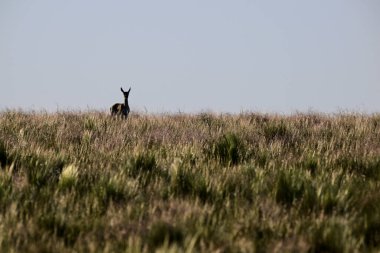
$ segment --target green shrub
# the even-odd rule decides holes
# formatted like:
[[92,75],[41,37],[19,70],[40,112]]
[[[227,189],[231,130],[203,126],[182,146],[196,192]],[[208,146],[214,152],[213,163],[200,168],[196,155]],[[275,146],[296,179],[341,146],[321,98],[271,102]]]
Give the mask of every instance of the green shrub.
[[314,175],[316,174],[318,167],[318,160],[312,157],[308,157],[304,162],[303,160],[303,164],[302,167],[307,170],[310,171],[311,174]]
[[311,244],[310,252],[330,252],[334,253],[347,252],[355,252],[358,250],[359,240],[355,240],[349,239],[351,235],[351,230],[347,226],[338,221],[333,218],[322,222],[318,224],[316,228],[313,232]]
[[380,180],[380,158],[377,157],[373,158],[372,157],[366,158],[347,156],[343,156],[337,160],[336,165],[337,167],[341,167],[343,169],[348,172],[357,174],[365,177],[369,179]]
[[109,178],[108,176],[104,176],[99,180],[95,186],[95,189],[98,197],[100,201],[104,206],[105,207],[107,207],[110,201],[119,202],[125,200],[127,195],[126,196],[125,188],[122,181],[117,179],[118,178]]
[[36,155],[31,154],[27,157],[24,163],[26,167],[28,180],[30,184],[38,187],[49,186],[54,186],[56,182],[58,182],[60,174],[64,166],[65,162],[62,158],[46,158]]
[[287,127],[283,121],[279,122],[279,123],[270,121],[272,122],[268,122],[263,129],[265,138],[270,141],[277,140],[275,139],[285,140],[289,139],[290,135],[291,136],[289,131]]
[[77,239],[80,233],[84,228],[84,224],[77,224],[77,223],[57,216],[53,214],[48,214],[48,215],[40,217],[38,221],[38,225],[49,232],[53,235],[63,239],[66,246],[73,246]]
[[0,214],[2,209],[3,210],[4,210],[8,204],[10,200],[12,200],[11,194],[12,192],[12,178],[9,174],[8,171],[1,171],[0,169]]
[[197,176],[194,183],[195,185],[193,190],[194,192],[194,196],[198,198],[204,203],[207,201],[212,201],[213,199],[213,195],[214,195],[211,189],[210,190],[207,184],[206,179],[203,178],[202,175],[198,175],[200,176]]
[[335,187],[330,185],[326,185],[322,187],[321,186],[319,198],[318,200],[320,209],[324,211],[323,212],[327,214],[331,214],[337,206],[338,204],[338,192],[335,188]]
[[278,203],[284,204],[288,206],[291,206],[295,200],[299,200],[303,196],[305,189],[303,178],[298,176],[297,172],[293,171],[286,171],[284,170],[279,172],[279,175],[277,176],[277,180],[275,188],[275,198]]
[[318,206],[318,198],[317,191],[313,184],[310,182],[304,184],[304,190],[301,201],[300,208],[300,213],[301,215],[305,214],[307,215],[311,213],[309,212],[315,211]]
[[254,224],[250,230],[250,236],[252,237],[252,241],[254,241],[254,252],[268,252],[269,245],[270,239],[274,236],[275,232],[266,224]]
[[380,245],[380,217],[376,218],[378,219],[366,221],[367,224],[365,225],[364,230],[364,240],[366,245],[370,248],[378,248]]
[[148,244],[150,247],[152,251],[156,248],[165,244],[166,242],[168,245],[175,244],[173,243],[180,245],[183,243],[184,237],[182,230],[180,228],[164,222],[159,221],[159,222],[154,223],[149,231],[147,239]]
[[378,185],[370,186],[371,191],[367,192],[359,191],[359,194],[355,195],[353,203],[355,210],[359,211],[356,224],[357,231],[355,232],[360,235],[364,234],[364,241],[368,248],[376,248],[380,246],[380,190]]
[[257,165],[261,167],[265,167],[269,161],[270,159],[270,154],[266,151],[259,151],[258,154],[255,155],[255,161]]
[[[194,184],[195,186],[194,179],[194,174],[187,170],[181,166],[179,166],[176,171],[172,176],[171,183],[171,192],[176,196],[188,196],[192,194],[194,190]],[[202,188],[198,189],[202,191]]]
[[244,148],[242,142],[237,135],[232,133],[228,133],[219,138],[212,146],[212,153],[213,157],[217,159],[222,163],[226,165],[235,165],[242,161],[244,156]]
[[0,142],[0,168],[5,166],[8,162],[8,154],[5,146],[3,142],[1,140]]
[[157,165],[155,157],[153,154],[145,153],[140,153],[136,157],[132,159],[129,168],[128,166],[128,171],[131,176],[137,176],[141,174],[151,173],[155,170],[157,169]]
[[239,200],[244,199],[244,201],[248,201],[248,203],[252,201],[253,201],[253,192],[251,188],[251,181],[248,173],[252,173],[251,171],[249,172],[246,171],[247,174],[240,172],[242,173],[235,173],[226,177],[223,182],[222,187],[222,193],[223,199],[230,199]]

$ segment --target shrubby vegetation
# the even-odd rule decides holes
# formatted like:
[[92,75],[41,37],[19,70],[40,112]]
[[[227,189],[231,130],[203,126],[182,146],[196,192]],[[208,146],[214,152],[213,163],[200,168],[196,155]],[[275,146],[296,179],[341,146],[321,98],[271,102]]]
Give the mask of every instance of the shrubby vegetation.
[[201,113],[196,115],[178,114],[159,115],[131,114],[127,121],[110,117],[102,112],[59,112],[53,113],[10,111],[0,112],[0,252],[247,252],[376,252],[380,250],[380,115],[341,114],[329,115],[314,113],[286,116],[246,113],[237,115]]

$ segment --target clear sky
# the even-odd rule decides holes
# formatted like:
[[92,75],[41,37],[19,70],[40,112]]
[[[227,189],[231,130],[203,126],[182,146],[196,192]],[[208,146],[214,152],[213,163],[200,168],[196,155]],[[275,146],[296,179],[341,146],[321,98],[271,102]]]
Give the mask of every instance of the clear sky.
[[130,97],[131,110],[154,112],[196,112],[207,111],[236,113],[244,111],[290,113],[300,111],[335,112],[339,111],[380,112],[380,0],[187,0],[133,1],[67,0],[63,1],[45,0],[0,0],[0,109],[13,108],[54,111],[72,109],[85,110],[89,109],[106,110],[114,103],[123,101],[120,85],[127,89],[132,86]]

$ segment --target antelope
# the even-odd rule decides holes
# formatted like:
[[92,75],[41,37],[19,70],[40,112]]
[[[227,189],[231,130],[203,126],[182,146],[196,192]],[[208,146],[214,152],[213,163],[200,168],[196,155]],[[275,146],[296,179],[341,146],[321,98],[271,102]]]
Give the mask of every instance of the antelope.
[[122,87],[121,86],[121,90],[124,96],[124,104],[122,103],[116,103],[110,108],[111,116],[117,115],[115,116],[121,116],[125,117],[125,119],[127,118],[130,111],[130,108],[128,104],[128,98],[131,88],[126,92],[124,91]]

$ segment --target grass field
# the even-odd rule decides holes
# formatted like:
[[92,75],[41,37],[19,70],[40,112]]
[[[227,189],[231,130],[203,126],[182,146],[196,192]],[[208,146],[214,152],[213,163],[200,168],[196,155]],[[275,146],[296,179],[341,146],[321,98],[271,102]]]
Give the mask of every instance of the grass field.
[[131,114],[127,121],[113,118],[101,112],[58,112],[54,114],[8,110],[0,113],[0,252],[380,252],[380,114],[364,115],[352,113],[331,115],[314,113],[286,116],[245,113],[235,115],[202,113],[194,115],[182,114],[165,114],[159,115]]

